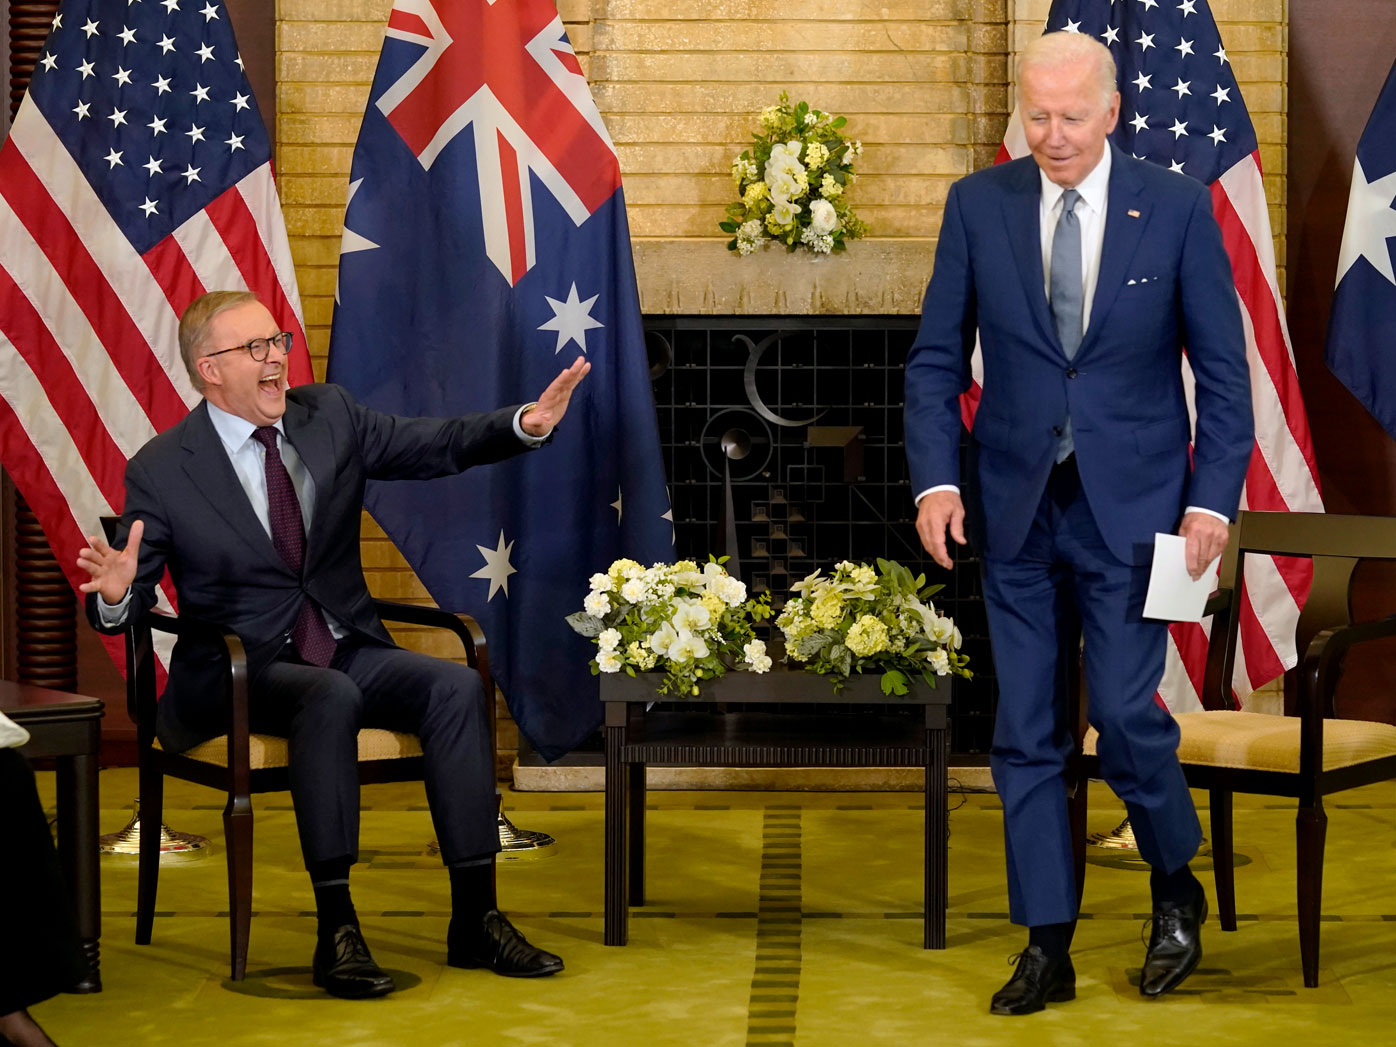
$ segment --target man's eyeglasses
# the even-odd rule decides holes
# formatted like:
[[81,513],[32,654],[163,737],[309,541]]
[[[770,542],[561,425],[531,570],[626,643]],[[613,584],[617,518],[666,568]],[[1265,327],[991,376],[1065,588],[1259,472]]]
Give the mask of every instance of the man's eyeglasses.
[[244,344],[210,353],[202,354],[206,357],[212,357],[235,351],[245,350],[249,353],[253,360],[260,363],[266,361],[272,348],[280,348],[284,354],[290,354],[293,344],[293,333],[284,331],[267,338],[256,338]]

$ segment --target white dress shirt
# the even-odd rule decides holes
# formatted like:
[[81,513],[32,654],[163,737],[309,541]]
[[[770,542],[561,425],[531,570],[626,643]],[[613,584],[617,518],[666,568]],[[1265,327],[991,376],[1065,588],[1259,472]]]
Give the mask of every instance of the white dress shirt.
[[[1112,151],[1107,144],[1100,161],[1075,188],[1080,195],[1075,210],[1081,234],[1082,264],[1082,333],[1088,330],[1093,300],[1098,282],[1105,230]],[[1053,181],[1039,168],[1041,187],[1039,225],[1045,297],[1050,301],[1050,260],[1057,223],[1060,217],[1065,189]],[[946,484],[933,486],[919,493],[914,501],[918,505],[926,495],[936,491],[960,492],[957,485]],[[1187,506],[1185,512],[1202,512],[1229,523],[1229,517],[1202,507]]]

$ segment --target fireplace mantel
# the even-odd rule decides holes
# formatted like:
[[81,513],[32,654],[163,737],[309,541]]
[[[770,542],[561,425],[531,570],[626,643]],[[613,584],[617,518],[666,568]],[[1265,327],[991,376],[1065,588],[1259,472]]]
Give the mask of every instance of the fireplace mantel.
[[820,257],[801,250],[792,254],[772,244],[745,259],[726,250],[726,239],[679,239],[635,238],[633,245],[642,312],[648,315],[915,315],[919,312],[934,253],[935,240],[924,238],[877,238],[851,242],[846,253]]

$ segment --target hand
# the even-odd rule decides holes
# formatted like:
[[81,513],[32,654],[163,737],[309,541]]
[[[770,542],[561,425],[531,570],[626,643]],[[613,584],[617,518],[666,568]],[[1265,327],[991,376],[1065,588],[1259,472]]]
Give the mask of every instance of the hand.
[[90,545],[80,550],[77,565],[91,576],[91,580],[80,585],[79,590],[85,593],[97,592],[108,605],[119,604],[130,588],[137,572],[138,555],[144,528],[143,521],[138,519],[131,526],[126,547],[120,551],[115,550],[100,536],[86,536]]
[[953,566],[946,542],[946,531],[960,545],[966,544],[963,526],[965,511],[959,492],[947,490],[929,492],[919,503],[916,527],[924,547],[937,564],[949,570]]
[[1194,580],[1200,579],[1209,564],[1224,551],[1229,539],[1229,529],[1227,524],[1219,518],[1206,513],[1192,512],[1185,515],[1178,530],[1178,534],[1186,539],[1185,553],[1187,570]]
[[556,377],[539,397],[537,404],[526,411],[520,420],[520,427],[531,436],[540,437],[550,432],[561,420],[568,406],[572,392],[591,369],[591,363],[580,356]]

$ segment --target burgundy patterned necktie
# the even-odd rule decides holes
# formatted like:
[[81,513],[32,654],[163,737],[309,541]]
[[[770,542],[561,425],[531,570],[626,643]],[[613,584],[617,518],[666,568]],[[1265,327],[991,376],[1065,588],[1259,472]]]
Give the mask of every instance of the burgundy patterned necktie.
[[[273,544],[290,569],[299,577],[302,569],[306,540],[302,513],[292,482],[279,453],[276,427],[255,428],[253,435],[265,448],[265,473],[268,501],[268,516]],[[328,667],[335,652],[336,642],[318,606],[308,596],[303,599],[297,619],[291,631],[291,638],[302,658],[308,663],[323,667]]]

